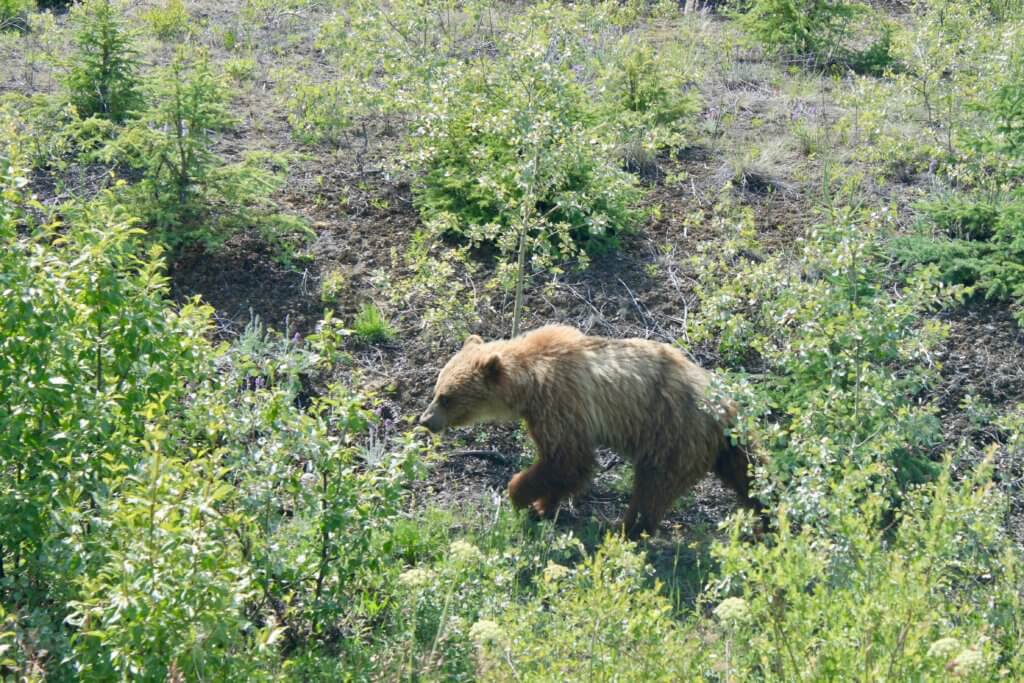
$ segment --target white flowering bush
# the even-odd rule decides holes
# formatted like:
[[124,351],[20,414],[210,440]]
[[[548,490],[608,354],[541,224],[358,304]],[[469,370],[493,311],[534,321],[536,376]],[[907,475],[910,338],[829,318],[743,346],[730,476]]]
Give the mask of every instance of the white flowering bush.
[[527,21],[499,44],[500,56],[492,62],[453,66],[435,78],[427,105],[413,120],[407,157],[420,172],[414,186],[417,205],[426,222],[440,231],[463,235],[474,243],[495,243],[502,253],[514,253],[523,221],[527,221],[532,253],[539,257],[568,257],[609,247],[617,234],[633,228],[639,216],[635,208],[640,195],[633,177],[620,168],[610,137],[595,128],[597,122],[588,92],[572,71],[578,57],[573,49]]
[[933,406],[916,398],[935,384],[939,375],[929,356],[945,332],[940,324],[920,319],[921,313],[950,301],[955,293],[939,285],[932,271],[921,272],[897,297],[886,291],[882,257],[882,238],[891,227],[892,215],[886,211],[866,212],[839,206],[829,211],[807,237],[796,242],[796,254],[780,254],[755,262],[739,256],[752,247],[749,216],[725,201],[716,211],[733,236],[699,259],[698,281],[703,314],[691,318],[689,341],[711,346],[724,365],[733,369],[726,382],[745,410],[736,432],[768,453],[771,476],[761,482],[767,497],[783,496],[794,519],[811,524],[825,524],[822,502],[837,477],[845,476],[849,463],[855,463],[895,500],[906,485],[925,481],[938,471],[927,452],[940,441],[941,431]]
[[656,681],[693,680],[700,668],[699,641],[673,618],[671,604],[653,577],[654,570],[633,544],[610,534],[596,551],[573,569],[548,564],[536,598],[512,606],[497,619],[504,647],[482,649],[480,666],[491,680],[561,681],[578,679]]
[[[830,522],[827,529],[811,525],[792,527],[785,507],[777,512],[778,531],[767,544],[750,544],[742,539],[740,520],[733,525],[731,541],[715,550],[722,568],[702,599],[712,604],[723,635],[708,653],[708,667],[731,672],[733,680],[756,680],[755,672],[766,666],[776,674],[771,680],[827,680],[860,671],[870,680],[945,680],[950,673],[968,680],[990,680],[1022,673],[1019,649],[1022,578],[1019,551],[1003,534],[1000,520],[1005,502],[990,484],[991,468],[983,466],[973,478],[956,485],[945,472],[936,482],[918,488],[908,495],[889,532],[884,529],[885,503],[865,474],[849,468],[847,478],[833,489],[833,499],[822,504]],[[717,597],[727,592],[740,593],[724,599]]]
[[293,127],[299,135],[339,140],[358,128],[368,145],[366,118],[375,114],[406,132],[404,166],[412,172],[415,201],[425,222],[438,232],[461,236],[473,244],[495,244],[503,255],[514,252],[524,229],[532,257],[542,266],[575,258],[584,266],[589,254],[614,246],[617,235],[634,229],[642,214],[636,209],[641,195],[632,169],[637,156],[683,145],[700,105],[672,51],[657,52],[636,36],[643,14],[638,3],[601,3],[572,5],[544,2],[514,11],[486,0],[458,4],[459,21],[449,21],[454,5],[396,0],[385,7],[358,0],[323,26],[317,45],[332,56],[344,78],[328,84],[289,85]]
[[733,597],[724,599],[714,610],[714,613],[720,622],[728,626],[733,627],[749,622],[751,618],[751,614],[749,606],[743,598]]

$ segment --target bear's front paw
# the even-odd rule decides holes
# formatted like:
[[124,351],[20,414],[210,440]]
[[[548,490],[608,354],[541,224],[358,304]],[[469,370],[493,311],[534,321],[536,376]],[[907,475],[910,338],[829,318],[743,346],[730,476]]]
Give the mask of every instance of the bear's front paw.
[[513,476],[508,485],[508,494],[514,506],[518,508],[524,508],[529,506],[532,501],[527,499],[524,495],[523,486],[523,473],[521,472]]

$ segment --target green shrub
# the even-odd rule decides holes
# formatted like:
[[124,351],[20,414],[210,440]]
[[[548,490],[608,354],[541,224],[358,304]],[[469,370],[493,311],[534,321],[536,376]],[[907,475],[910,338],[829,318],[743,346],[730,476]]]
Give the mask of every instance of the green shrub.
[[35,0],[0,0],[0,31],[12,28],[25,28],[27,15],[35,9]]
[[350,140],[349,132],[361,111],[357,106],[360,91],[364,89],[363,85],[353,79],[341,79],[324,83],[297,83],[289,79],[291,86],[287,102],[289,124],[296,139],[307,144],[326,144],[336,147]]
[[0,118],[3,142],[0,151],[0,289],[23,294],[9,298],[0,311],[0,389],[5,410],[0,411],[0,559],[9,595],[18,595],[20,611],[33,615],[36,649],[50,652],[46,665],[54,675],[67,675],[67,633],[61,625],[78,593],[77,581],[106,563],[107,522],[102,512],[109,498],[117,495],[126,474],[144,460],[140,448],[156,406],[175,403],[188,391],[184,380],[206,369],[208,310],[191,304],[176,310],[169,305],[158,247],[147,254],[140,250],[134,220],[121,209],[102,202],[78,207],[65,206],[66,224],[38,221],[47,211],[20,191],[25,183],[19,136],[11,122]]
[[994,125],[994,129],[991,136],[979,142],[983,150],[998,154],[1004,161],[1002,174],[1019,179],[1024,158],[1024,48],[1019,48],[1017,53],[1011,56],[1011,63],[1005,81],[1001,83],[982,105]]
[[665,51],[656,53],[650,45],[626,38],[612,55],[597,86],[602,95],[601,112],[608,125],[617,130],[616,136],[631,170],[641,165],[635,158],[653,154],[666,149],[678,149],[687,145],[700,104],[700,98],[695,90],[688,89],[687,76]]
[[934,407],[920,399],[939,379],[927,351],[942,337],[942,327],[920,319],[921,314],[949,297],[934,280],[935,272],[923,272],[897,297],[888,293],[881,254],[886,225],[884,212],[871,215],[845,207],[830,211],[792,255],[776,255],[754,262],[741,256],[755,247],[748,241],[754,234],[750,215],[725,206],[720,209],[726,226],[738,221],[740,234],[706,254],[697,274],[703,315],[693,320],[689,334],[690,343],[711,343],[727,367],[734,368],[726,385],[747,412],[738,433],[749,429],[752,440],[770,453],[770,476],[765,481],[767,496],[784,496],[792,515],[802,523],[823,524],[818,504],[849,463],[880,475],[880,484],[894,502],[908,484],[928,480],[937,470],[928,453],[941,441],[941,427]]
[[874,15],[868,20],[881,22],[881,28],[865,50],[851,51],[844,59],[845,63],[856,73],[880,77],[893,70],[897,70],[899,65],[893,51],[893,37],[896,30],[893,25],[880,16]]
[[796,531],[783,507],[777,515],[778,532],[768,544],[751,544],[742,539],[741,524],[735,524],[730,542],[715,549],[722,570],[703,599],[714,605],[715,623],[711,624],[709,664],[735,680],[764,680],[764,672],[771,672],[769,680],[828,680],[846,677],[855,670],[867,680],[947,680],[951,675],[975,682],[1020,677],[1024,664],[1019,647],[1021,596],[1020,550],[1004,537],[1002,518],[1003,501],[991,486],[991,469],[987,465],[958,485],[950,480],[948,460],[937,482],[909,491],[895,523],[889,522],[885,498],[871,482],[872,473],[854,464],[844,468],[846,476],[819,502],[819,514],[829,520],[827,525],[805,525]]
[[320,282],[319,287],[320,300],[325,303],[335,303],[339,300],[340,296],[350,288],[350,284],[349,279],[345,272],[340,269],[336,269],[328,272],[323,275]]
[[114,4],[115,0],[89,0],[74,8],[72,15],[75,51],[63,80],[69,99],[83,119],[94,115],[120,123],[139,112],[144,105],[140,86],[138,54],[119,7]]
[[169,66],[152,79],[148,95],[150,106],[145,115],[130,125],[97,156],[138,170],[142,180],[123,189],[123,196],[162,242],[175,251],[197,242],[212,250],[239,231],[254,229],[286,257],[312,233],[299,219],[276,213],[268,196],[280,186],[287,168],[283,158],[266,153],[249,153],[239,162],[229,163],[214,150],[215,134],[229,128],[234,122],[227,109],[230,91],[223,78],[212,71],[205,56],[194,58],[180,50]]
[[892,245],[894,254],[906,265],[935,264],[945,282],[967,286],[967,294],[978,295],[990,300],[1012,302],[1018,322],[1024,325],[1024,201],[1016,200],[997,203],[984,199],[973,201],[955,196],[947,200],[938,200],[921,204],[925,219],[924,227],[938,229],[938,234],[927,232],[894,239]]
[[517,604],[490,619],[479,619],[468,632],[477,649],[478,674],[482,679],[499,681],[512,680],[551,681],[578,680],[670,681],[700,679],[702,642],[673,618],[671,604],[652,579],[653,570],[636,548],[616,535],[609,535],[595,553],[573,568],[550,561],[537,578],[537,595],[531,600]]
[[154,36],[163,41],[179,40],[189,32],[192,19],[185,6],[183,0],[168,0],[163,7],[156,7],[145,12],[141,18],[147,24],[150,31]]
[[272,649],[264,647],[260,658],[253,643],[269,644],[275,630],[273,625],[254,631],[242,608],[257,595],[251,567],[246,565],[236,535],[245,518],[231,512],[225,501],[233,497],[234,487],[219,479],[224,473],[214,460],[202,458],[183,460],[173,454],[176,445],[166,430],[154,424],[144,437],[146,459],[128,471],[117,495],[106,503],[102,516],[109,530],[103,540],[105,558],[100,566],[80,577],[81,599],[68,604],[74,610],[66,621],[81,630],[75,642],[75,659],[84,680],[107,680],[129,677],[136,680],[161,681],[186,674],[189,678],[236,676],[251,679],[271,664]]
[[[143,259],[134,222],[112,199],[63,207],[67,225],[37,223],[44,208],[26,196],[18,129],[5,117],[0,153],[0,288],[21,293],[0,308],[0,377],[5,410],[0,412],[0,564],[4,609],[12,599],[37,656],[14,665],[36,666],[57,679],[270,679],[283,663],[279,646],[330,650],[343,633],[363,632],[387,609],[398,571],[390,560],[391,536],[409,480],[417,473],[423,449],[408,440],[392,443],[392,426],[377,419],[371,399],[335,384],[314,399],[305,393],[308,379],[334,359],[324,332],[305,346],[270,332],[255,322],[233,347],[208,342],[211,310],[191,304],[178,308],[168,298],[157,246]],[[6,646],[7,630],[0,627],[0,646]]]
[[841,0],[750,0],[747,11],[739,16],[739,24],[771,51],[803,56],[812,56],[827,64],[838,53],[849,30],[850,23],[857,12],[857,5]]
[[408,276],[398,279],[384,278],[377,284],[380,289],[390,292],[394,310],[417,311],[420,317],[417,322],[423,336],[436,342],[440,339],[463,339],[480,320],[480,311],[485,306],[486,296],[473,284],[479,268],[470,256],[468,247],[440,250],[433,248],[435,240],[425,230],[418,230],[411,238],[409,246],[400,257],[396,249],[391,252],[392,272],[406,272]]
[[394,335],[394,331],[384,318],[379,308],[374,303],[365,303],[360,309],[353,322],[353,333],[367,343],[382,343],[390,340]]
[[524,221],[530,238],[530,251],[535,257],[564,258],[581,251],[599,251],[615,244],[615,234],[632,229],[639,215],[634,207],[640,196],[633,178],[619,168],[607,136],[598,132],[590,96],[574,76],[574,47],[567,43],[550,53],[545,47],[550,37],[539,23],[544,14],[539,9],[536,16],[528,14],[503,37],[496,60],[452,68],[436,78],[426,107],[413,121],[409,156],[421,173],[414,186],[416,203],[428,224],[466,236],[473,243],[494,242],[503,254],[515,253]]
[[595,83],[598,47],[581,37],[596,30],[610,42],[621,38],[620,13],[631,13],[611,3],[569,7],[547,2],[509,13],[486,2],[474,3],[452,16],[449,6],[399,2],[383,17],[379,7],[361,5],[325,24],[318,43],[334,55],[348,79],[299,89],[292,95],[293,125],[301,136],[308,130],[314,138],[335,141],[369,112],[405,120],[409,133],[404,159],[413,173],[414,199],[424,221],[437,231],[461,236],[473,244],[495,244],[503,257],[516,252],[524,229],[528,235],[528,250],[539,265],[578,256],[584,266],[589,254],[615,245],[615,234],[632,229],[640,215],[636,208],[640,195],[633,177],[621,170],[622,140],[617,115],[623,114],[633,139],[664,138],[694,109],[693,98],[680,91],[676,77],[658,87],[659,76],[672,76],[670,67],[638,57],[632,69],[643,90],[631,103],[628,92],[620,93],[615,69],[609,68],[610,94],[600,113]]
[[1019,186],[1024,160],[1024,67],[1016,56],[1002,84],[991,92],[979,108],[986,115],[985,126],[973,132],[968,155],[949,169],[962,179],[967,188],[918,204],[923,229],[919,233],[894,240],[893,249],[896,256],[907,265],[934,264],[947,282],[968,286],[968,292],[992,300],[1010,302],[1019,323],[1024,324],[1024,193]]

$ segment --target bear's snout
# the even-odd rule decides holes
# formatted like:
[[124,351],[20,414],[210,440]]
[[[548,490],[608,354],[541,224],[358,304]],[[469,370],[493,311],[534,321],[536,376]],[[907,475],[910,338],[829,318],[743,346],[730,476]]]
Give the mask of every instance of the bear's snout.
[[434,433],[439,433],[443,431],[445,424],[443,417],[435,410],[431,407],[426,410],[419,418],[419,424]]

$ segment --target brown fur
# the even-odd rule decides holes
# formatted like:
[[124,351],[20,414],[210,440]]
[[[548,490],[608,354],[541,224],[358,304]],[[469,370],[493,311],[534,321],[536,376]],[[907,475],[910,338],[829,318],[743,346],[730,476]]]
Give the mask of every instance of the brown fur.
[[759,507],[750,496],[747,454],[727,438],[723,427],[734,419],[737,410],[731,401],[710,402],[706,395],[711,376],[670,345],[639,339],[621,340],[588,336],[568,326],[547,326],[511,340],[485,342],[473,335],[440,372],[433,400],[419,421],[436,433],[449,427],[484,422],[525,420],[538,451],[537,463],[512,477],[508,489],[512,502],[519,507],[530,507],[540,515],[552,515],[564,497],[577,493],[591,480],[595,466],[595,447],[608,447],[634,464],[634,488],[623,525],[631,537],[654,532],[669,507],[683,493],[712,470],[738,494],[743,504]]

